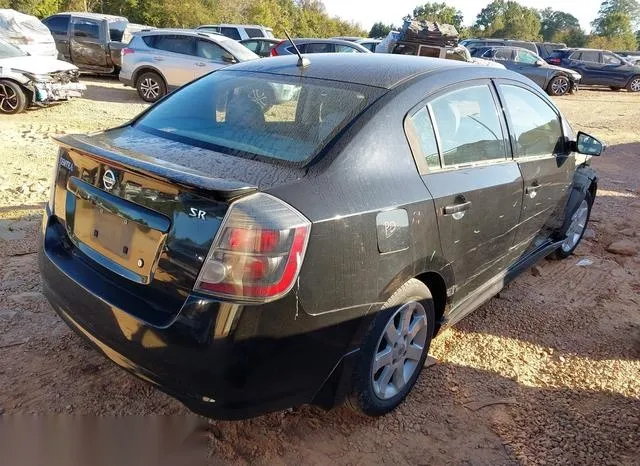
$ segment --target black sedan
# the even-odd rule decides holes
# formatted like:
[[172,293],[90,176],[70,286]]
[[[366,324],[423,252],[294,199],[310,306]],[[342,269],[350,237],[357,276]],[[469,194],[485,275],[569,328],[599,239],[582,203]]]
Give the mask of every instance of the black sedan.
[[551,64],[561,66],[579,72],[582,76],[581,84],[607,86],[614,90],[626,89],[631,92],[640,92],[640,65],[631,63],[609,51],[604,50],[568,48],[554,51],[546,60]]
[[[583,132],[576,135],[553,103],[530,80],[510,71],[446,60],[379,54],[319,54],[299,66],[297,56],[241,63],[204,76],[172,93],[127,124],[98,134],[61,136],[57,168],[43,223],[43,242],[39,258],[45,294],[61,318],[111,360],[177,398],[196,412],[218,418],[244,418],[309,402],[327,408],[344,402],[367,415],[382,415],[398,406],[416,383],[435,333],[457,322],[500,290],[502,286],[545,256],[568,257],[580,243],[596,193],[597,179],[586,155],[600,155],[603,145]],[[263,87],[294,88],[290,98],[266,109],[252,99],[254,89]]]
[[474,50],[472,56],[489,60],[496,61],[504,65],[508,69],[518,72],[526,76],[536,83],[550,95],[556,96],[560,96],[577,90],[581,75],[575,71],[548,64],[542,58],[530,51],[522,48],[516,47],[499,46],[497,47],[479,47]]

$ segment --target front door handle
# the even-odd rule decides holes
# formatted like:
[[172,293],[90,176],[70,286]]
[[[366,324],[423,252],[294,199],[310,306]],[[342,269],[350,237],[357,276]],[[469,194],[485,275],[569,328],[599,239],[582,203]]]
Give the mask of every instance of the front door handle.
[[202,62],[198,62],[194,64],[199,67],[203,67],[207,65],[206,64]]
[[471,201],[467,201],[456,204],[443,207],[443,211],[444,215],[451,215],[466,211],[471,208]]

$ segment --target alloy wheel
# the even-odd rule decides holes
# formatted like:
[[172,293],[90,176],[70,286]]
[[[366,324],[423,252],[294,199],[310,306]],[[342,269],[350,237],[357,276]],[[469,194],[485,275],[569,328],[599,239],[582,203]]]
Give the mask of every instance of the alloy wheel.
[[563,95],[567,93],[569,89],[569,83],[568,79],[567,79],[563,77],[560,78],[555,80],[552,84],[552,90],[555,95]]
[[562,250],[566,253],[568,253],[574,249],[579,241],[586,227],[589,210],[588,200],[584,199],[578,208],[571,217],[571,223],[567,231],[565,239],[562,244]]
[[426,311],[420,303],[413,301],[400,307],[389,320],[378,342],[377,348],[372,363],[371,380],[375,394],[379,398],[385,400],[397,395],[407,384],[418,368],[427,339],[428,329]]
[[4,112],[9,113],[14,111],[18,108],[19,104],[19,98],[16,92],[11,88],[3,84],[0,84],[0,109]]
[[154,100],[158,98],[160,93],[160,87],[159,83],[154,80],[150,78],[145,78],[140,84],[140,88],[145,98],[150,100]]
[[629,87],[632,92],[640,92],[640,78],[636,78],[631,82]]

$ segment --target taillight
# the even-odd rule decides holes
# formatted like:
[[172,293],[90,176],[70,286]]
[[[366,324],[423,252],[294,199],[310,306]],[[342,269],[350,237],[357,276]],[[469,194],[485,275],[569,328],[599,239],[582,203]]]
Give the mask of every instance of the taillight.
[[278,56],[277,48],[281,46],[285,41],[286,43],[285,39],[277,44],[271,49],[270,56]]
[[553,57],[555,58],[550,58],[546,61],[548,61],[548,63],[555,65],[559,65],[561,64],[561,60],[562,59],[558,58]]
[[133,54],[135,52],[134,49],[128,48],[124,48],[121,50],[121,54],[123,57],[129,54]]
[[258,193],[246,197],[232,203],[218,232],[196,282],[194,290],[220,297],[238,301],[257,302],[266,302],[280,298],[291,290],[298,276],[306,249],[312,224],[301,214],[283,201],[264,193]]

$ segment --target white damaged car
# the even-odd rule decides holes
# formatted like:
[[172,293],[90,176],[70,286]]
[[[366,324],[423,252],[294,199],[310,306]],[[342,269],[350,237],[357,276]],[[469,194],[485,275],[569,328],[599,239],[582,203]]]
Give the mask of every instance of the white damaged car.
[[0,40],[0,113],[13,114],[19,113],[29,106],[44,106],[57,101],[67,100],[73,97],[79,97],[87,87],[78,81],[79,73],[78,69],[75,65],[49,57],[37,57],[28,55],[7,42]]

